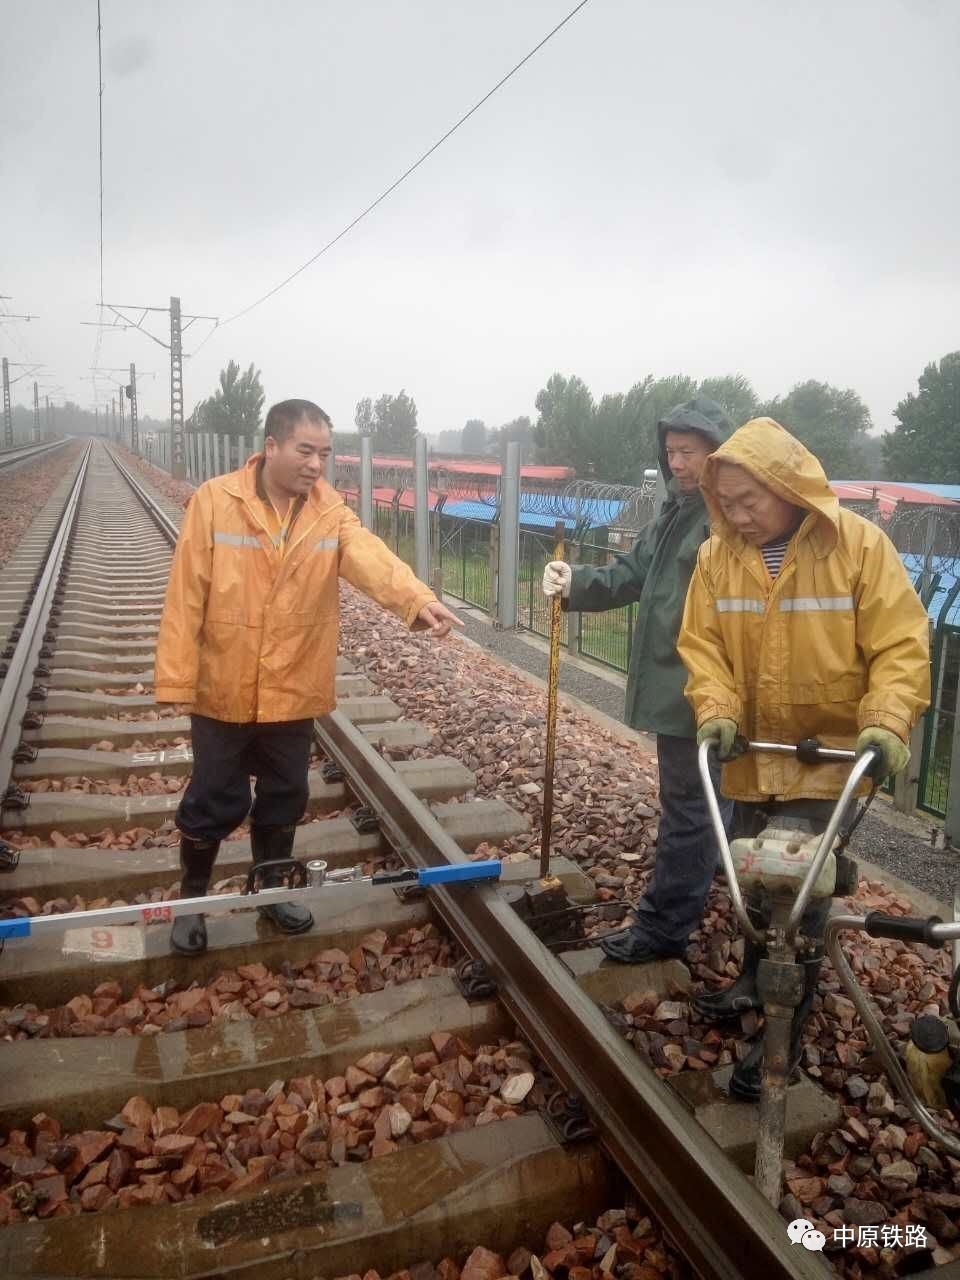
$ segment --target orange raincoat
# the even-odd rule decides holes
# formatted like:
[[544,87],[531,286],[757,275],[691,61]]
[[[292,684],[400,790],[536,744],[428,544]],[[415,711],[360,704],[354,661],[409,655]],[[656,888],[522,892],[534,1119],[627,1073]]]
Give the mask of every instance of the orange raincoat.
[[156,702],[188,703],[194,712],[232,723],[287,721],[323,715],[335,707],[335,671],[338,636],[340,575],[412,627],[421,608],[437,598],[376,536],[364,529],[333,488],[322,479],[314,485],[292,527],[282,555],[264,520],[255,480],[262,455],[253,455],[241,469],[202,484],[189,503],[176,548],[157,643],[155,681]]
[[[716,716],[732,719],[747,738],[793,744],[810,736],[827,745],[851,748],[863,727],[882,726],[906,740],[930,699],[927,616],[893,544],[876,525],[840,506],[816,457],[772,419],[762,417],[747,423],[708,458],[700,482],[712,520],[712,537],[702,545],[688,594],[677,647],[690,675],[685,690],[699,725]],[[780,575],[771,580],[758,547],[749,543],[722,517],[714,490],[718,465],[724,462],[738,464],[775,493],[808,513],[789,544]],[[736,800],[759,801],[768,798],[837,798],[849,769],[849,765],[804,765],[794,757],[751,752],[723,767],[723,794]]]

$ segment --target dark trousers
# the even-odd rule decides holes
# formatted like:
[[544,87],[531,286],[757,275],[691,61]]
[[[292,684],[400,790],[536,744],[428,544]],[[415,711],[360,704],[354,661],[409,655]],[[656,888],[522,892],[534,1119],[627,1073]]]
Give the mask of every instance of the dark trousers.
[[[656,951],[680,953],[685,950],[690,933],[700,925],[719,854],[697,765],[698,748],[696,740],[661,734],[657,736],[661,812],[654,872],[644,894],[636,906],[636,928]],[[719,795],[720,767],[713,753],[711,772],[725,826],[729,836],[734,804]]]
[[[313,733],[313,719],[265,723],[233,724],[194,714],[190,716],[194,762],[192,776],[176,813],[176,825],[183,834],[196,839],[222,840],[250,814],[251,824],[260,827],[293,825],[303,816],[308,800],[308,769]],[[254,800],[251,810],[251,777],[255,778]]]

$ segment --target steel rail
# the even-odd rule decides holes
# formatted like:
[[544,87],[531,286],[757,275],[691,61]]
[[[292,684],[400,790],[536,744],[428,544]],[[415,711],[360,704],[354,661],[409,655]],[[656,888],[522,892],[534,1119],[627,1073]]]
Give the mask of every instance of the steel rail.
[[[679,1098],[643,1063],[561,964],[535,937],[503,898],[489,888],[431,888],[431,899],[446,924],[473,957],[482,960],[498,987],[498,996],[531,1043],[567,1089],[583,1099],[604,1146],[703,1280],[740,1280],[745,1275],[763,1276],[765,1280],[811,1280],[825,1276],[823,1260],[791,1245],[783,1219],[705,1133]],[[377,812],[388,840],[409,865],[421,867],[466,861],[465,856],[428,809],[340,712],[315,721],[317,743],[344,769],[350,788]]]
[[61,440],[55,442],[16,447],[12,449],[0,451],[0,470],[13,466],[25,461],[42,456],[52,451],[63,447],[69,441]]
[[112,450],[108,446],[107,454],[131,489],[138,500],[159,529],[172,548],[176,545],[179,533],[178,527],[146,490]]
[[0,824],[5,810],[4,801],[11,781],[15,754],[20,744],[23,718],[27,711],[36,671],[54,603],[54,597],[66,554],[75,528],[80,499],[93,446],[89,443],[82,458],[58,525],[52,537],[41,573],[32,594],[30,606],[0,689]]

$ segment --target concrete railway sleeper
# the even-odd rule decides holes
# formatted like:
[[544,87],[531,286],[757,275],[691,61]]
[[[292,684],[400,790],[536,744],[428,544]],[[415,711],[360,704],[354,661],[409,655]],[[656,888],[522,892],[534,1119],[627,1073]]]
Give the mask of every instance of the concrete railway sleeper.
[[[188,721],[158,715],[149,695],[150,661],[176,518],[97,443],[85,455],[69,505],[74,524],[60,531],[12,657],[3,744],[13,743],[1,782],[16,783],[1,817],[16,840],[19,865],[2,879],[10,928],[37,914],[45,931],[0,957],[0,1006],[50,1008],[62,999],[152,1005],[179,995],[185,1025],[161,1033],[30,1036],[0,1045],[1,1205],[11,1206],[0,1243],[4,1275],[329,1277],[457,1255],[478,1239],[505,1256],[522,1246],[539,1247],[555,1222],[590,1223],[612,1205],[640,1196],[658,1225],[644,1227],[642,1212],[606,1218],[611,1234],[595,1233],[610,1275],[630,1263],[659,1271],[661,1230],[695,1274],[706,1277],[823,1275],[824,1261],[791,1245],[782,1219],[701,1126],[693,1110],[642,1062],[603,1012],[639,985],[629,968],[603,966],[591,950],[555,956],[529,929],[516,904],[541,892],[532,863],[504,862],[502,884],[433,884],[425,901],[378,903],[368,886],[351,882],[327,894],[310,934],[280,936],[233,896],[211,911],[209,950],[195,959],[170,954],[166,926],[142,924],[143,903],[138,926],[51,919],[59,898],[130,900],[169,886],[175,863],[163,841],[178,797],[122,793],[145,779],[172,780],[189,770]],[[473,779],[458,761],[385,759],[404,723],[382,706],[375,720],[343,712],[384,695],[354,683],[338,712],[316,724],[317,747],[342,770],[342,782],[311,771],[312,820],[298,826],[294,857],[344,866],[477,875],[471,851],[525,826],[500,803],[450,800],[470,793]],[[436,928],[437,921],[489,978],[486,994],[467,1000],[448,975],[430,974],[313,1007],[287,999],[284,1013],[189,1025],[190,1004],[208,998],[200,984],[247,969],[253,1004],[279,1007],[311,962],[340,966],[355,951],[369,973],[362,939]],[[596,1138],[566,1146],[543,1116],[553,1081],[582,1102]],[[236,876],[249,864],[244,838],[223,845],[221,871]],[[551,868],[574,899],[590,896],[582,875],[558,858]],[[669,997],[683,979],[678,965],[641,980]],[[348,819],[359,803],[377,814],[376,830],[359,832]],[[588,1262],[582,1242],[578,1261],[554,1248],[557,1275]],[[124,1214],[97,1210],[140,1204],[134,1240]],[[650,1230],[645,1263],[629,1251]],[[294,984],[274,999],[280,972]],[[96,794],[100,778],[122,794]]]

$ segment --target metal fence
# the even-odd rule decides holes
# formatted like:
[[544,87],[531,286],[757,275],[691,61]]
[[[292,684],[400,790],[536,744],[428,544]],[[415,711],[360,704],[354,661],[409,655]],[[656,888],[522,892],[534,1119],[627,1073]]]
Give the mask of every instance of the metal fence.
[[[844,503],[883,528],[895,545],[931,618],[931,705],[914,739],[916,793],[905,803],[946,819],[949,835],[960,838],[960,747],[958,689],[960,682],[960,510],[943,505],[872,502]],[[550,608],[540,588],[544,565],[555,555],[553,530],[522,527],[562,521],[566,527],[566,556],[574,564],[609,565],[617,551],[628,551],[655,513],[656,497],[652,483],[637,487],[576,482],[565,487],[524,493],[516,568],[518,627],[548,638]],[[431,515],[431,584],[437,590],[498,617],[500,480],[494,476],[458,477],[438,481],[441,496]],[[570,652],[624,673],[628,670],[637,617],[635,604],[602,613],[564,613],[562,641]],[[400,558],[412,566],[416,555],[409,469],[375,473],[374,529]],[[185,432],[187,477],[195,483],[240,466],[261,444],[261,439]],[[169,467],[169,432],[143,436],[140,452],[159,465]],[[337,469],[337,480],[349,502],[357,507],[358,468],[349,466]],[[465,504],[486,518],[454,513],[449,507]],[[452,490],[457,503],[446,501]]]
[[[932,702],[914,740],[917,807],[936,816],[947,817],[953,749],[957,739],[958,685],[960,678],[960,514],[942,506],[903,505],[884,510],[879,503],[863,503],[854,508],[884,529],[898,550],[931,617]],[[475,496],[492,507],[490,520],[478,520],[435,513],[432,517],[433,584],[445,593],[495,616],[497,605],[497,493],[482,481]],[[539,516],[554,516],[574,525],[564,547],[567,559],[576,564],[609,565],[617,551],[627,551],[653,513],[654,501],[649,489],[632,491],[632,500],[618,509],[631,514],[630,527],[623,523],[599,530],[576,527],[577,496],[569,492],[536,494],[532,500]],[[600,613],[564,613],[562,642],[569,652],[624,673],[628,670],[637,618],[636,604]],[[518,579],[518,624],[521,629],[548,639],[550,608],[540,588],[544,566],[554,555],[553,532],[522,527],[519,534]],[[376,529],[407,563],[413,563],[413,513],[377,503]],[[529,496],[524,494],[525,512],[529,517]]]

